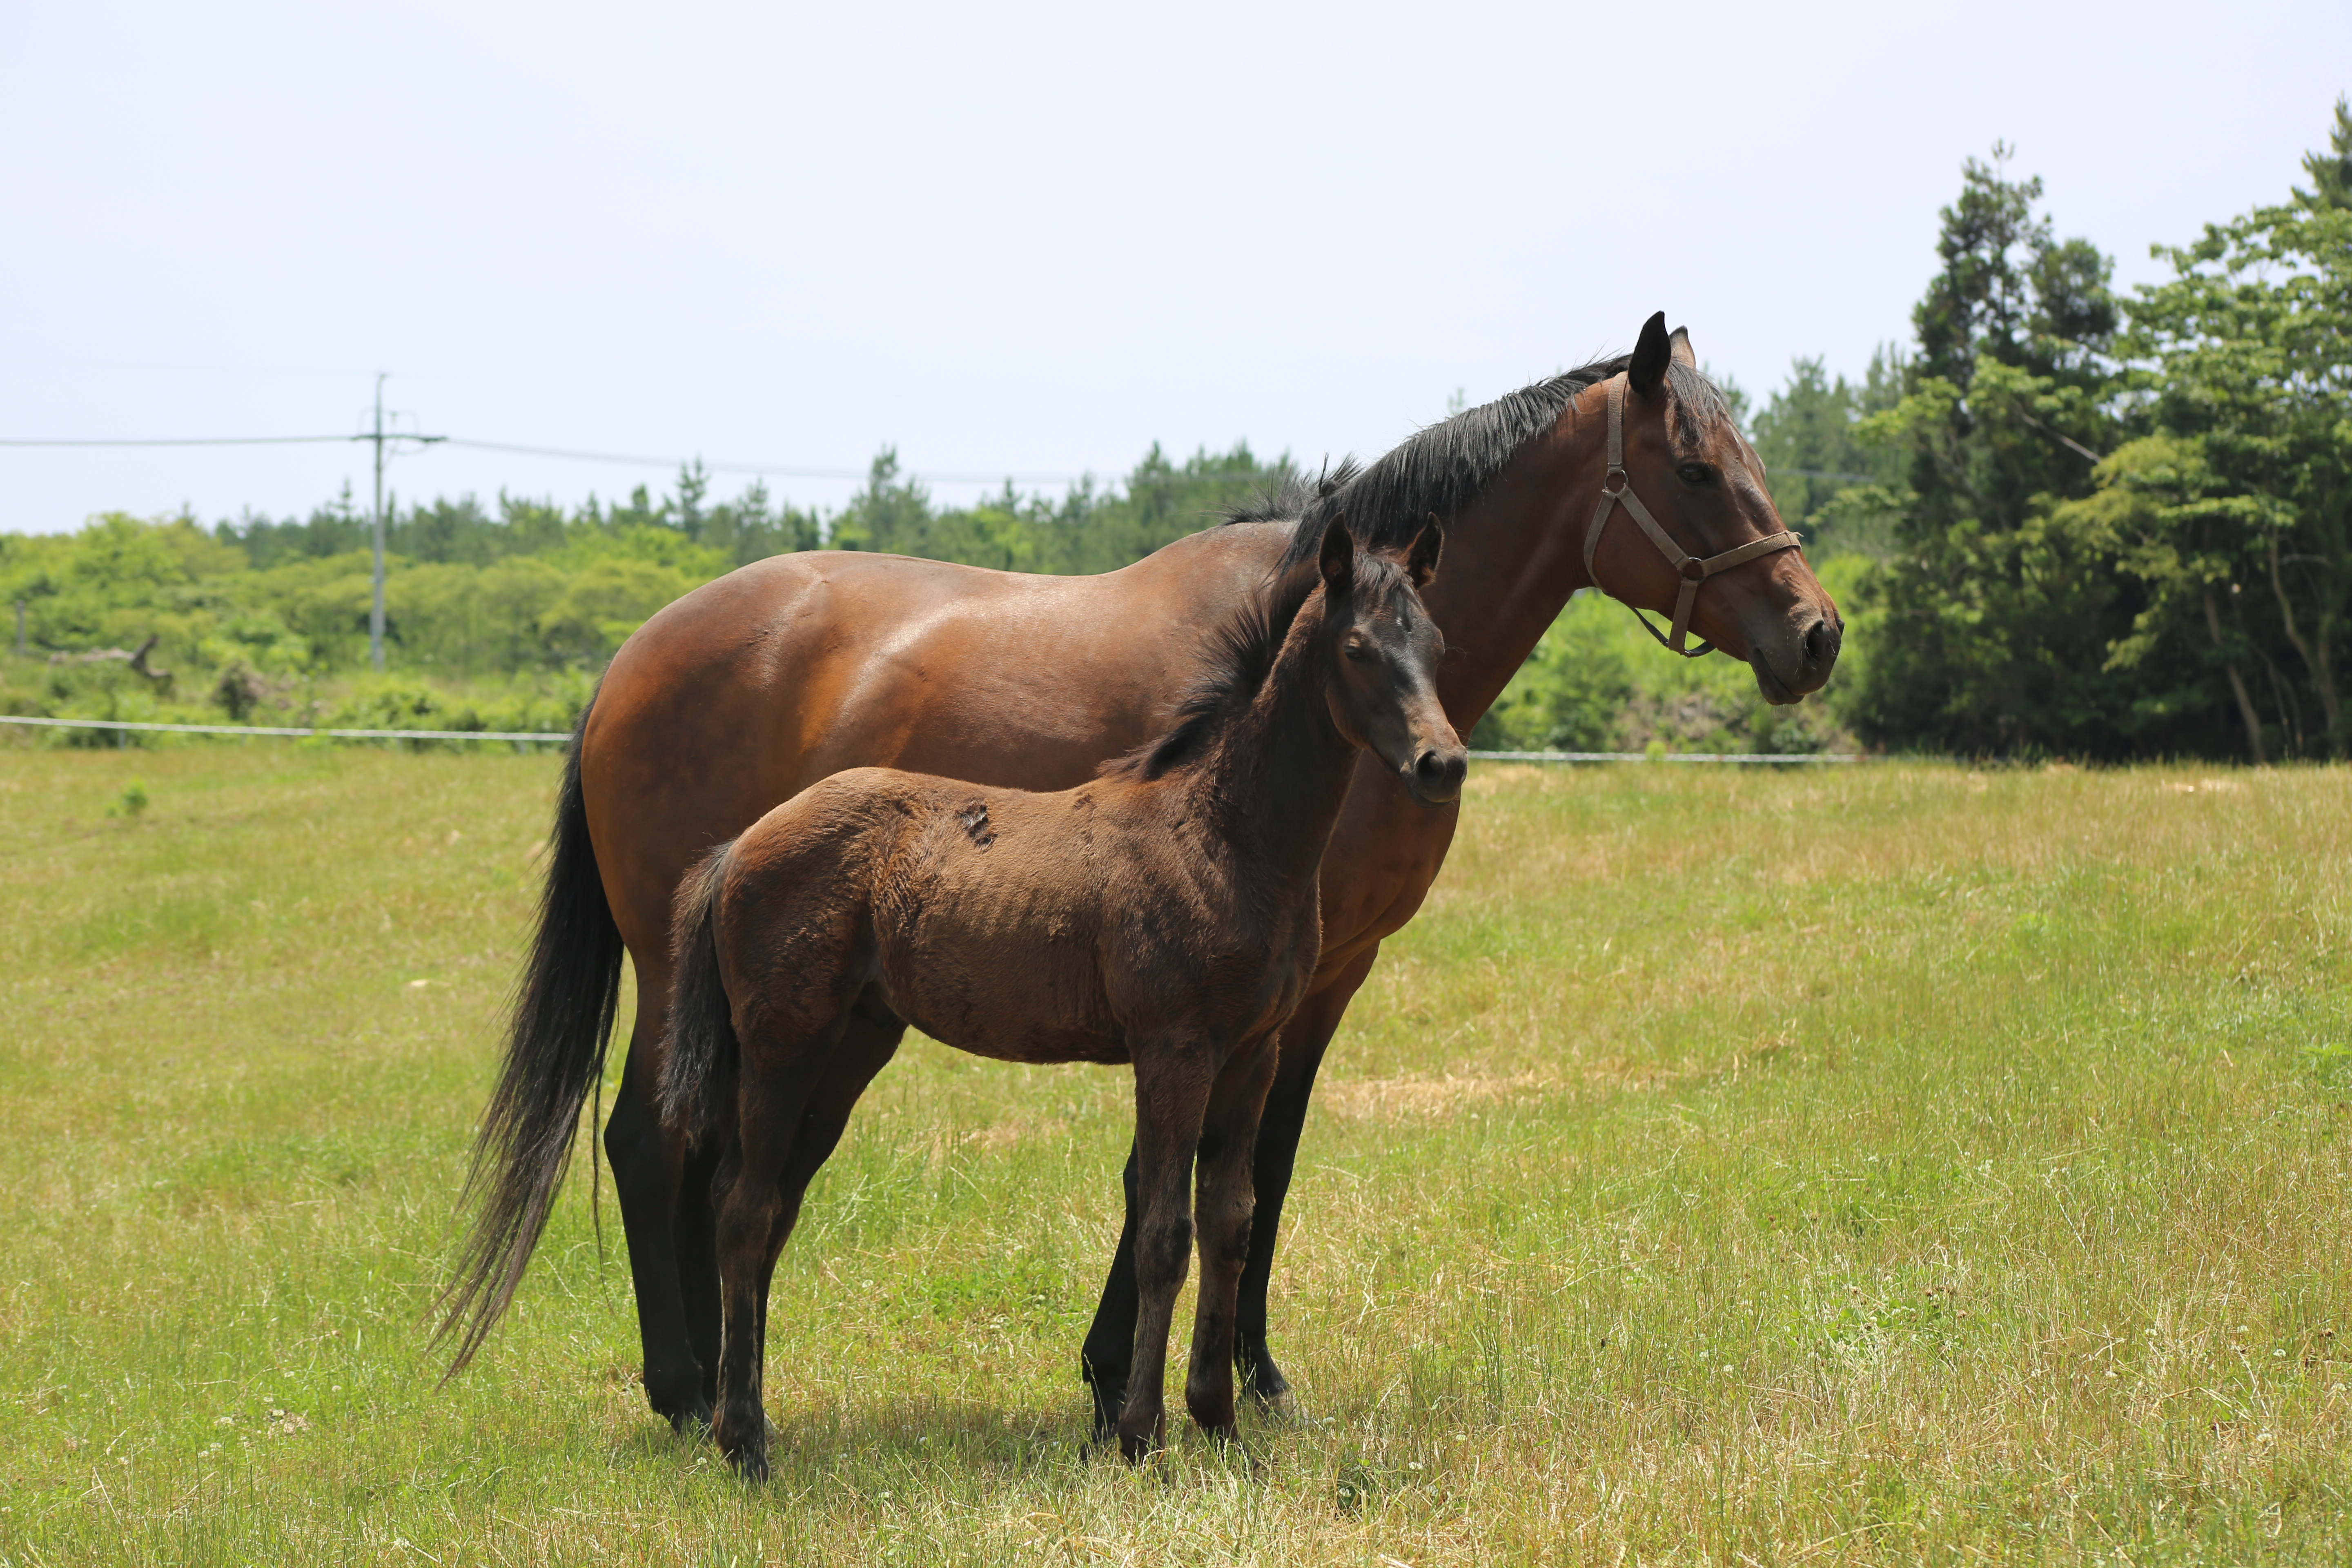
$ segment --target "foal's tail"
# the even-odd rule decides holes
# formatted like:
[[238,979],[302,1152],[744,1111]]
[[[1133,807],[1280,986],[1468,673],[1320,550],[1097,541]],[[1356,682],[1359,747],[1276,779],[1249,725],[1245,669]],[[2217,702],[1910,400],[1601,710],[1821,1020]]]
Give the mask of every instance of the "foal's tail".
[[673,910],[673,987],[658,1100],[664,1121],[689,1140],[699,1139],[719,1122],[733,1088],[740,1050],[718,954],[718,903],[733,846],[731,842],[714,850],[688,873],[677,890]]
[[582,747],[593,699],[573,734],[560,788],[552,847],[536,933],[516,997],[504,1067],[479,1128],[463,1202],[478,1198],[478,1211],[459,1255],[457,1276],[436,1305],[442,1317],[436,1341],[459,1336],[451,1374],[467,1365],[509,1303],[545,1224],[569,1163],[582,1109],[600,1079],[618,999],[624,945],[606,898],[588,831],[581,783]]

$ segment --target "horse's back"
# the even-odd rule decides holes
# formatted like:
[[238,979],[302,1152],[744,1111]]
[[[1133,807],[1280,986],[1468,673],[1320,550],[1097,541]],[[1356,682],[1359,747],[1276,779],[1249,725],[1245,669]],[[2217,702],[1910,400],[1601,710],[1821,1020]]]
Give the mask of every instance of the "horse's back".
[[1082,783],[1101,761],[1146,739],[1171,710],[1199,654],[1201,633],[1262,581],[1287,534],[1276,525],[1244,525],[1192,535],[1122,571],[1087,578],[1011,574],[904,557],[825,551],[775,557],[732,573],[667,606],[632,636],[606,672],[583,743],[583,778],[599,864],[625,941],[640,955],[664,945],[669,893],[691,860],[817,780],[858,765],[887,765],[988,784],[1046,791]]

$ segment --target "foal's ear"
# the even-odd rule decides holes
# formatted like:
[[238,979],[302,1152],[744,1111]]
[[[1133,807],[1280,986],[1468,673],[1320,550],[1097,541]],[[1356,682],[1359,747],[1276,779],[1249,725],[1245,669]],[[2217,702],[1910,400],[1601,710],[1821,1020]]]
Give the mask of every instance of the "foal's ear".
[[1433,578],[1438,569],[1444,540],[1444,527],[1436,514],[1432,512],[1408,549],[1404,563],[1406,573],[1417,590],[1425,588]]
[[1327,525],[1320,545],[1318,564],[1321,576],[1328,591],[1338,593],[1352,585],[1356,568],[1357,542],[1346,525],[1344,514],[1335,514]]
[[1673,362],[1696,371],[1698,366],[1686,327],[1676,327],[1670,335],[1670,356]]
[[1627,371],[1629,384],[1633,391],[1645,397],[1656,395],[1661,388],[1671,354],[1671,347],[1664,311],[1654,314],[1643,325]]

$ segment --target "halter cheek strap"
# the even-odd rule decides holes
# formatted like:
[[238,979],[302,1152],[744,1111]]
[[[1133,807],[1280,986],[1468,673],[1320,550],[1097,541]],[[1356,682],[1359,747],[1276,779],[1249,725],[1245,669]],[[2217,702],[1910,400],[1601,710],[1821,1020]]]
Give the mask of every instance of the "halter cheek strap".
[[1637,607],[1627,603],[1645,629],[1664,647],[1686,658],[1696,658],[1713,650],[1713,643],[1703,643],[1694,650],[1685,647],[1689,620],[1700,584],[1715,574],[1771,552],[1801,545],[1798,535],[1785,528],[1704,560],[1687,553],[1668,535],[1633,490],[1623,463],[1622,412],[1627,379],[1622,372],[1607,382],[1607,471],[1584,546],[1584,563],[1588,578],[1599,586],[1593,569],[1598,544],[1614,507],[1621,503],[1681,578],[1670,634],[1661,633]]

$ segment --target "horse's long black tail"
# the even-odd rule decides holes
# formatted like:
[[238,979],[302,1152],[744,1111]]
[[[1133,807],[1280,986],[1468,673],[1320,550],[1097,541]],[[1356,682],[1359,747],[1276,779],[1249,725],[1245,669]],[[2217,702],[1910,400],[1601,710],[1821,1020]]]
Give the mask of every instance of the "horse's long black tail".
[[574,731],[560,791],[552,848],[535,939],[517,992],[504,1067],[479,1128],[464,1200],[479,1204],[459,1257],[457,1279],[442,1295],[436,1341],[458,1335],[451,1374],[467,1365],[509,1304],[544,1226],[568,1166],[583,1106],[600,1079],[617,1006],[624,945],[604,893],[587,826],[581,784],[582,744],[593,699]]
[[673,988],[659,1099],[665,1122],[691,1139],[699,1139],[720,1121],[734,1082],[740,1049],[718,955],[717,907],[732,846],[731,842],[716,849],[689,872],[677,893],[673,916]]

